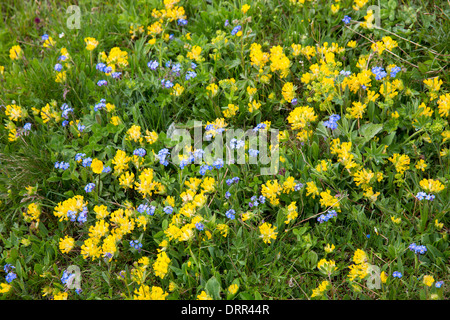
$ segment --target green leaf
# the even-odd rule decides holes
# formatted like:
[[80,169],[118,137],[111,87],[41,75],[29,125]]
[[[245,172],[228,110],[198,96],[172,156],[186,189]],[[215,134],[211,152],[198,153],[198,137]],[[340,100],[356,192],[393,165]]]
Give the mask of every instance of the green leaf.
[[207,282],[205,288],[208,294],[215,300],[220,300],[220,285],[215,276],[212,276]]

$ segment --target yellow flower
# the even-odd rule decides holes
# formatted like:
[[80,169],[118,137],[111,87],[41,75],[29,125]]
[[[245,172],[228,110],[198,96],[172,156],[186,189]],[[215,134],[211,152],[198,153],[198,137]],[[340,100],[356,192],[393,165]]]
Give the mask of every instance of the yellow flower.
[[213,300],[212,297],[211,297],[204,291],[203,291],[198,295],[197,296],[197,300]]
[[201,60],[201,56],[202,48],[198,46],[193,46],[190,52],[187,53],[187,57],[192,60],[193,60],[200,62]]
[[232,295],[236,294],[239,288],[240,287],[236,284],[233,284],[229,286],[228,289],[228,293]]
[[433,277],[434,276],[426,275],[425,275],[423,279],[423,282],[426,286],[431,287],[431,286],[434,282],[435,281]]
[[145,285],[140,285],[139,289],[135,289],[133,299],[136,300],[165,300],[165,299],[168,294],[169,293],[164,292],[162,288],[154,286],[152,286],[151,292],[149,286]]
[[1,283],[0,286],[0,294],[9,292],[12,287],[12,286],[6,283]]
[[164,278],[168,271],[168,266],[171,261],[170,259],[164,251],[162,251],[157,255],[157,259],[153,265],[155,276],[159,277],[162,279]]
[[440,96],[438,101],[437,102],[438,106],[439,114],[441,117],[448,117],[450,113],[450,93],[446,93],[448,94],[442,95]]
[[246,4],[244,4],[241,8],[241,10],[245,15],[250,8],[250,5]]
[[382,271],[380,275],[380,278],[382,283],[386,283],[388,276],[388,274],[384,271]]
[[59,248],[62,253],[67,253],[71,251],[73,249],[75,242],[74,238],[70,237],[66,235],[64,238],[60,238],[59,243]]
[[261,105],[261,103],[260,103],[255,100],[254,100],[250,103],[248,103],[248,107],[249,107],[248,111],[251,113],[259,109]]
[[264,243],[271,243],[271,239],[274,239],[275,241],[278,232],[275,232],[276,228],[277,227],[271,227],[273,226],[269,223],[265,222],[259,228],[260,233],[261,233],[260,237],[263,239]]
[[415,166],[417,170],[418,169],[422,171],[425,171],[425,169],[427,166],[427,165],[423,159],[420,159],[416,164]]
[[410,158],[406,155],[401,155],[397,153],[396,153],[390,158],[387,159],[392,162],[394,164],[395,168],[398,173],[403,174],[408,168],[409,170]]
[[53,300],[67,300],[68,296],[68,293],[66,292],[60,292],[56,294],[55,294],[53,298]]
[[336,272],[337,268],[335,264],[335,261],[332,260],[328,261],[326,259],[322,259],[318,262],[317,267],[322,273],[326,275],[331,275],[335,270]]
[[347,112],[348,111],[350,118],[358,119],[362,119],[362,118],[367,106],[358,101],[359,102],[354,102],[352,103],[353,107],[348,108]]
[[327,244],[324,248],[324,249],[326,253],[330,253],[334,251],[335,247],[334,244]]
[[391,216],[391,221],[396,224],[400,224],[401,223],[401,219],[402,218],[398,217]]
[[86,44],[86,49],[89,51],[91,51],[95,49],[99,43],[95,38],[89,37],[85,37],[84,40]]
[[307,196],[311,195],[314,200],[315,198],[316,197],[314,196],[319,195],[319,191],[314,181],[311,181],[306,183],[307,187],[306,188],[307,193],[306,194]]
[[20,46],[16,45],[12,47],[11,48],[9,52],[10,52],[10,56],[11,60],[15,60],[19,59],[23,56],[23,52]]
[[325,280],[317,287],[319,288],[314,289],[312,294],[311,297],[315,297],[323,295],[323,294],[327,289],[329,285],[329,282]]
[[65,82],[67,77],[66,75],[66,71],[62,71],[57,73],[55,78],[55,82],[60,83]]
[[53,46],[55,43],[55,41],[51,38],[53,37],[47,37],[49,38],[45,40],[43,44],[43,47],[46,48]]
[[419,182],[419,183],[422,188],[427,192],[434,193],[438,193],[445,189],[445,186],[438,180],[428,179],[424,179]]
[[347,44],[347,46],[351,48],[355,48],[357,44],[357,42],[353,40],[351,42],[350,40]]
[[92,160],[91,165],[92,171],[97,174],[101,174],[103,170],[104,166],[102,161],[96,158]]
[[441,223],[437,220],[439,219],[435,219],[435,227],[439,230],[441,230],[443,227],[444,225],[441,221]]
[[295,93],[296,87],[291,83],[293,82],[286,82],[283,87],[282,90],[282,94],[285,100],[289,103],[295,98]]

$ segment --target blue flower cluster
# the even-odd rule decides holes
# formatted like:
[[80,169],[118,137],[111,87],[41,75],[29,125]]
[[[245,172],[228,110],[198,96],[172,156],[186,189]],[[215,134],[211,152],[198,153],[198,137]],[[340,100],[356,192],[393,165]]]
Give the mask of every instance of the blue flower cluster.
[[398,271],[394,271],[393,273],[393,277],[396,278],[401,278],[402,277],[402,273]]
[[204,229],[204,225],[201,223],[199,222],[195,224],[196,229],[200,231],[203,231]]
[[164,207],[163,211],[167,214],[172,214],[173,212],[173,207],[171,206],[168,206]]
[[435,195],[431,194],[427,194],[427,193],[421,191],[416,194],[416,198],[421,201],[421,200],[425,199],[431,201],[435,199]]
[[401,68],[397,66],[395,66],[391,69],[390,73],[390,77],[395,78],[397,74],[397,73],[401,71]]
[[63,103],[60,109],[62,110],[62,112],[61,116],[66,119],[68,119],[68,114],[72,112],[73,112],[73,108],[69,107],[67,103]]
[[343,19],[342,20],[345,24],[349,24],[351,20],[351,17],[350,17],[346,15],[345,15]]
[[160,150],[157,155],[158,158],[160,163],[165,166],[166,166],[170,163],[166,160],[166,158],[170,153],[168,149],[166,148],[164,148]]
[[337,214],[335,210],[330,210],[329,213],[325,214],[321,214],[317,219],[318,222],[321,223],[326,222],[332,218],[335,217],[337,217]]
[[61,280],[62,284],[67,285],[68,281],[70,283],[71,280],[74,276],[75,278],[75,273],[70,273],[66,270],[65,270],[62,275]]
[[329,118],[329,120],[323,122],[324,126],[333,130],[337,128],[337,121],[341,120],[340,119],[340,116],[337,114],[332,114]]
[[250,208],[254,207],[258,207],[260,203],[261,204],[264,204],[266,199],[263,195],[258,196],[260,197],[254,196],[253,195],[250,199],[249,206]]
[[257,157],[259,153],[259,150],[251,149],[249,149],[249,156],[252,157]]
[[145,204],[140,204],[137,208],[136,210],[140,213],[144,213],[144,212],[149,215],[153,215],[155,211],[156,207],[151,205]]
[[240,178],[236,176],[236,177],[231,178],[226,180],[226,183],[229,187],[230,186],[234,183],[238,183],[240,179]]
[[231,36],[232,34],[233,36],[237,34],[238,32],[242,30],[242,26],[241,25],[237,25],[239,26],[234,27],[231,32]]
[[7,263],[3,268],[4,272],[8,274],[6,276],[5,278],[7,282],[7,283],[11,283],[13,280],[17,278],[17,275],[11,270],[16,268],[14,267],[16,266],[12,266],[14,265]]
[[148,62],[147,66],[152,70],[156,70],[157,69],[159,65],[158,61],[154,60],[153,60],[149,62]]
[[72,222],[78,221],[81,224],[85,223],[87,220],[87,218],[88,210],[86,206],[83,206],[82,210],[77,216],[77,213],[76,212],[72,210],[68,210],[67,215],[67,216],[70,220]]
[[100,102],[94,105],[94,111],[98,111],[105,108],[106,106],[106,101],[105,99],[101,99]]
[[427,249],[425,245],[416,245],[416,243],[413,243],[408,246],[409,250],[414,252],[416,254],[425,254],[427,251]]
[[143,148],[138,148],[134,150],[133,154],[138,156],[143,157],[146,155],[146,150]]
[[58,162],[59,161],[55,162],[54,167],[57,169],[67,170],[70,166],[71,165],[67,162],[62,162],[64,161]]
[[245,142],[242,140],[238,140],[234,138],[230,140],[230,145],[231,149],[239,149],[245,145]]
[[381,80],[385,77],[387,76],[387,72],[381,67],[373,67],[371,70],[374,75],[376,80]]
[[95,183],[89,183],[85,186],[84,190],[88,193],[90,193],[95,187],[96,186]]
[[109,83],[105,80],[99,80],[97,83],[98,86],[105,86]]
[[129,244],[130,244],[130,246],[139,251],[140,251],[140,250],[142,247],[142,243],[139,242],[139,240],[131,240]]
[[204,165],[201,165],[199,172],[202,176],[206,174],[207,171],[210,171],[214,168],[210,165],[202,164]]
[[226,217],[232,220],[236,219],[235,218],[235,210],[233,209],[228,209],[230,210],[226,211],[225,216],[226,214]]

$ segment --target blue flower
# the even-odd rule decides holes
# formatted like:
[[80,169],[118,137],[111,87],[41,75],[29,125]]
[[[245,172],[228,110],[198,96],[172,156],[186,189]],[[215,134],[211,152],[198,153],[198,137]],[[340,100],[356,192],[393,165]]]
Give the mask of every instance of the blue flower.
[[395,66],[391,69],[390,74],[390,76],[394,78],[395,76],[396,78],[396,74],[401,71],[401,68],[397,66]]
[[188,71],[185,76],[185,80],[190,80],[191,78],[195,78],[197,76],[196,72],[192,71]]
[[158,61],[154,60],[149,62],[148,62],[147,66],[152,70],[156,70],[159,65]]
[[48,40],[49,39],[49,35],[48,34],[44,34],[41,36],[41,40],[44,41]]
[[203,149],[196,149],[195,151],[194,149],[193,155],[195,159],[202,159],[204,153],[205,153]]
[[96,65],[96,69],[102,72],[104,72],[104,70],[106,66],[106,64],[102,63],[97,63]]
[[193,62],[191,62],[191,68],[195,70],[197,66],[197,64]]
[[88,193],[92,191],[95,187],[96,186],[95,183],[89,183],[85,186],[84,190]]
[[92,158],[89,157],[82,160],[82,166],[85,167],[90,167],[92,162]]
[[267,199],[262,195],[258,198],[260,203],[263,204],[265,203],[265,199]]
[[5,273],[7,273],[13,269],[15,269],[15,266],[9,263],[8,263],[4,265],[3,269]]
[[345,24],[349,24],[351,20],[351,17],[350,17],[346,15],[345,15],[343,19],[342,20]]
[[297,98],[293,98],[291,101],[292,106],[293,105],[296,105],[298,102]]
[[435,283],[435,287],[437,288],[441,288],[444,282],[443,281],[439,281]]
[[184,19],[178,19],[178,25],[183,26],[184,26],[188,24],[188,20]]
[[341,70],[340,73],[340,75],[344,75],[342,76],[347,77],[351,75],[351,71],[349,71]]
[[173,82],[169,81],[171,80],[166,80],[168,81],[165,81],[164,86],[166,88],[172,88],[174,86]]
[[158,152],[157,156],[159,160],[162,165],[167,166],[168,164],[168,160],[167,162],[166,158],[170,153],[168,149],[167,148],[163,148]]
[[97,83],[98,86],[106,86],[107,85],[107,81],[105,80],[99,80]]
[[242,28],[241,25],[237,25],[239,26],[234,27],[231,32],[231,36],[232,34],[233,36],[237,34]]
[[77,221],[82,224],[83,222],[84,224],[87,220],[87,215],[88,211],[87,207],[83,207],[81,212],[80,212],[78,216]]
[[229,210],[225,213],[226,217],[232,220],[235,219],[235,210],[231,209]]
[[397,278],[401,278],[402,277],[402,273],[398,271],[394,271],[396,272],[393,272],[393,277]]
[[224,23],[224,27],[227,27],[229,25],[229,21],[227,18]]
[[219,158],[220,159],[215,160],[212,165],[217,169],[221,169],[222,168],[224,164],[223,160]]
[[137,240],[132,240],[129,242],[130,246],[139,251],[142,247],[142,243],[141,243]]
[[373,67],[371,71],[375,75],[375,79],[377,80],[381,80],[388,75],[382,67]]
[[9,272],[6,276],[5,278],[8,283],[11,283],[15,278],[16,280],[17,276],[15,273],[11,272]]
[[54,69],[55,71],[60,72],[62,70],[63,66],[61,64],[57,63],[56,65],[55,63]]
[[421,191],[416,194],[416,198],[421,201],[422,200],[428,195],[424,192]]
[[212,166],[204,164],[205,165],[201,165],[199,172],[202,176],[205,175],[206,172],[212,170],[213,168]]
[[167,214],[172,214],[173,212],[173,207],[171,206],[168,206],[164,207],[163,211]]
[[61,278],[61,282],[65,285],[69,282],[70,284],[70,279],[76,276],[75,275],[74,273],[69,273],[66,269],[63,273],[62,277]]
[[115,72],[111,73],[112,78],[117,79],[119,79],[121,77],[122,73],[120,72]]
[[299,191],[303,186],[303,184],[301,183],[299,183],[295,185],[294,188],[295,191]]
[[249,149],[249,156],[253,157],[257,157],[258,153],[259,155],[259,150]]
[[228,198],[232,195],[231,194],[228,190],[225,194],[225,198],[228,199],[230,199]]
[[200,223],[196,223],[195,226],[197,230],[202,231],[204,229],[204,225],[203,224],[199,222]]
[[133,154],[138,156],[143,157],[146,155],[146,150],[143,148],[138,148],[134,150]]
[[335,210],[331,210],[325,215],[326,214],[321,214],[317,219],[318,222],[321,223],[326,222],[330,219],[334,217],[337,217],[337,214]]

